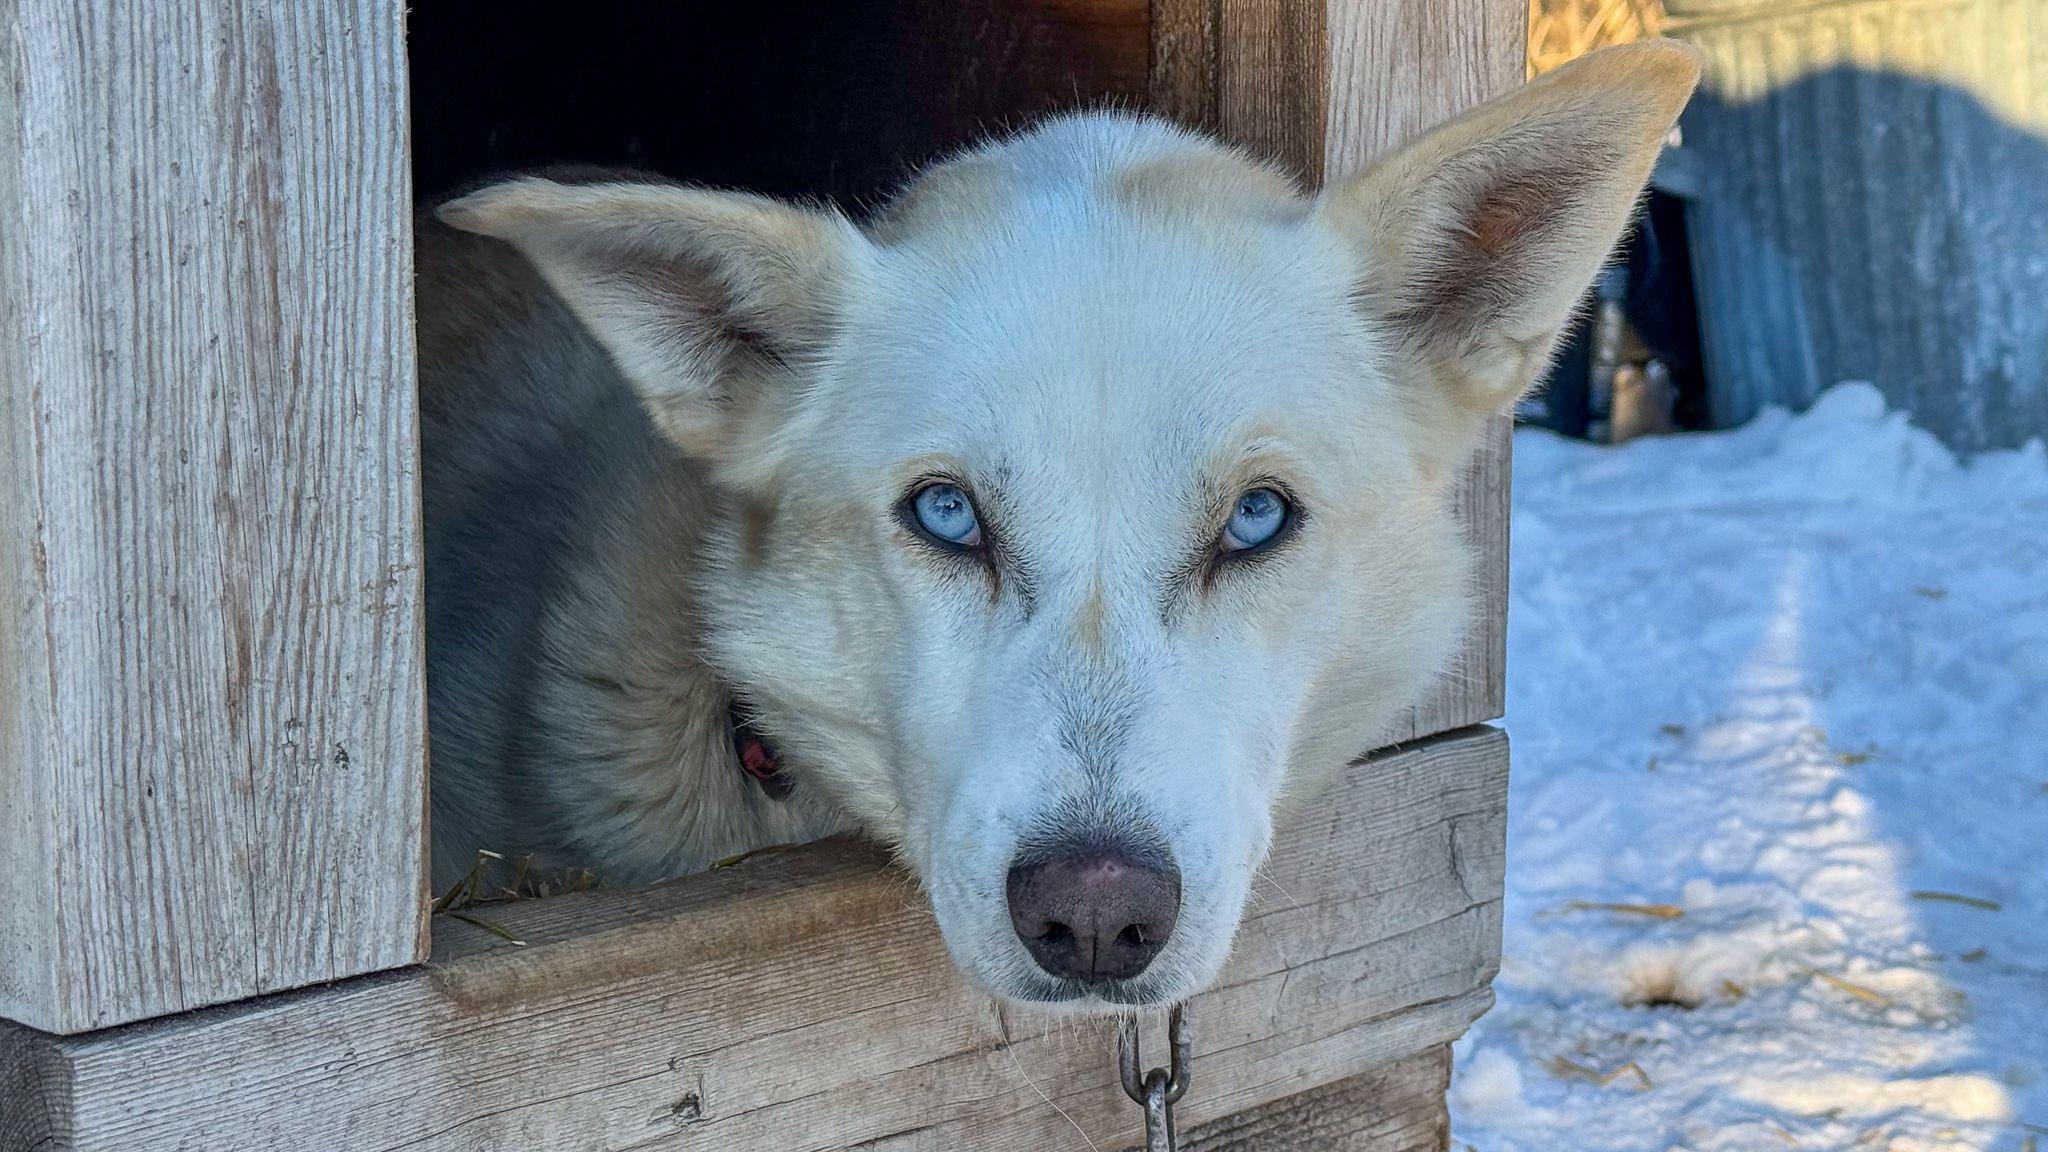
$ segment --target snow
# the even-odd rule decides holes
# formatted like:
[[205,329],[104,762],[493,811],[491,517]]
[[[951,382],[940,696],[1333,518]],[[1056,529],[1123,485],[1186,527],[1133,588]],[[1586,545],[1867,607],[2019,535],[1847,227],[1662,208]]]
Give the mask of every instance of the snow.
[[1799,417],[1771,410],[1743,429],[1595,447],[1528,430],[1516,436],[1508,718],[1514,749],[1504,961],[1496,1006],[1460,1044],[1452,1094],[1455,1148],[1492,1152],[2048,1149],[2048,455],[2040,444],[1960,461],[1864,385],[1843,384]]

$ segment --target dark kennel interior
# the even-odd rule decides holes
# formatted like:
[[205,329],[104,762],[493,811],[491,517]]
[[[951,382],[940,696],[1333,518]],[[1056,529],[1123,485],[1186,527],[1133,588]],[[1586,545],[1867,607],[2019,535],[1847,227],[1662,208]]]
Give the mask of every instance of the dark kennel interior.
[[416,195],[426,204],[495,173],[559,164],[626,165],[701,184],[836,201],[854,213],[885,195],[915,166],[982,134],[1064,106],[1144,103],[1149,59],[1148,0],[771,0],[745,5],[424,1],[413,8],[408,23]]
[[1540,389],[1518,410],[1518,419],[1578,438],[1607,439],[1600,427],[1610,418],[1594,388],[1594,325],[1600,300],[1613,299],[1629,332],[1629,360],[1657,359],[1670,374],[1668,422],[1673,430],[1696,430],[1712,427],[1685,215],[1687,206],[1681,198],[1654,189],[1645,195],[1639,216],[1622,241],[1588,304],[1572,324]]

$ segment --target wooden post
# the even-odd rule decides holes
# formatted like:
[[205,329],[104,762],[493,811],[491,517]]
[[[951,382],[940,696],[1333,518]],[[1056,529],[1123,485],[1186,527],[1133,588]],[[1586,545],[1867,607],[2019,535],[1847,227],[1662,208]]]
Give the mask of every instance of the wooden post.
[[398,0],[303,4],[232,0],[186,5],[97,0],[0,0],[0,452],[0,872],[0,1015],[60,1033],[89,1029],[409,963],[424,956],[424,710],[403,28]]
[[1323,1087],[1202,1125],[1182,1134],[1180,1152],[1446,1152],[1450,1127],[1443,1103],[1450,1079],[1451,1055],[1449,1046],[1441,1046]]
[[[1360,171],[1377,157],[1452,115],[1517,86],[1523,78],[1527,11],[1525,0],[1153,0],[1151,103],[1156,110],[1204,127],[1281,162],[1311,186]],[[1397,743],[1497,718],[1504,712],[1509,420],[1500,419],[1457,495],[1457,511],[1483,556],[1476,575],[1482,607],[1454,672],[1388,734]]]

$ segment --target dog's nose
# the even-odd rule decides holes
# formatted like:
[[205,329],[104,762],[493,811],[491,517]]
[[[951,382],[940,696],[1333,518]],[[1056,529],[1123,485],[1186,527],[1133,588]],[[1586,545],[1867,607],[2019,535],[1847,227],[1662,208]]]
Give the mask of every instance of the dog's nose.
[[1008,904],[1015,931],[1041,969],[1054,976],[1095,984],[1128,978],[1141,974],[1164,946],[1176,923],[1181,897],[1180,875],[1172,863],[1096,846],[1060,852],[1013,866],[1007,877]]

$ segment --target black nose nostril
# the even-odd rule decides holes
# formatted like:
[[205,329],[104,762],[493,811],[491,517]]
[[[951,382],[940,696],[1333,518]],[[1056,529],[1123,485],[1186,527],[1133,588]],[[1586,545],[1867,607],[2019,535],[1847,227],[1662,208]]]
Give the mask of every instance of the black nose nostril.
[[1142,973],[1163,948],[1175,925],[1181,896],[1179,873],[1163,856],[1102,847],[1076,847],[1032,858],[1010,869],[1007,892],[1014,930],[1041,969],[1055,976],[1090,983],[1128,979]]

